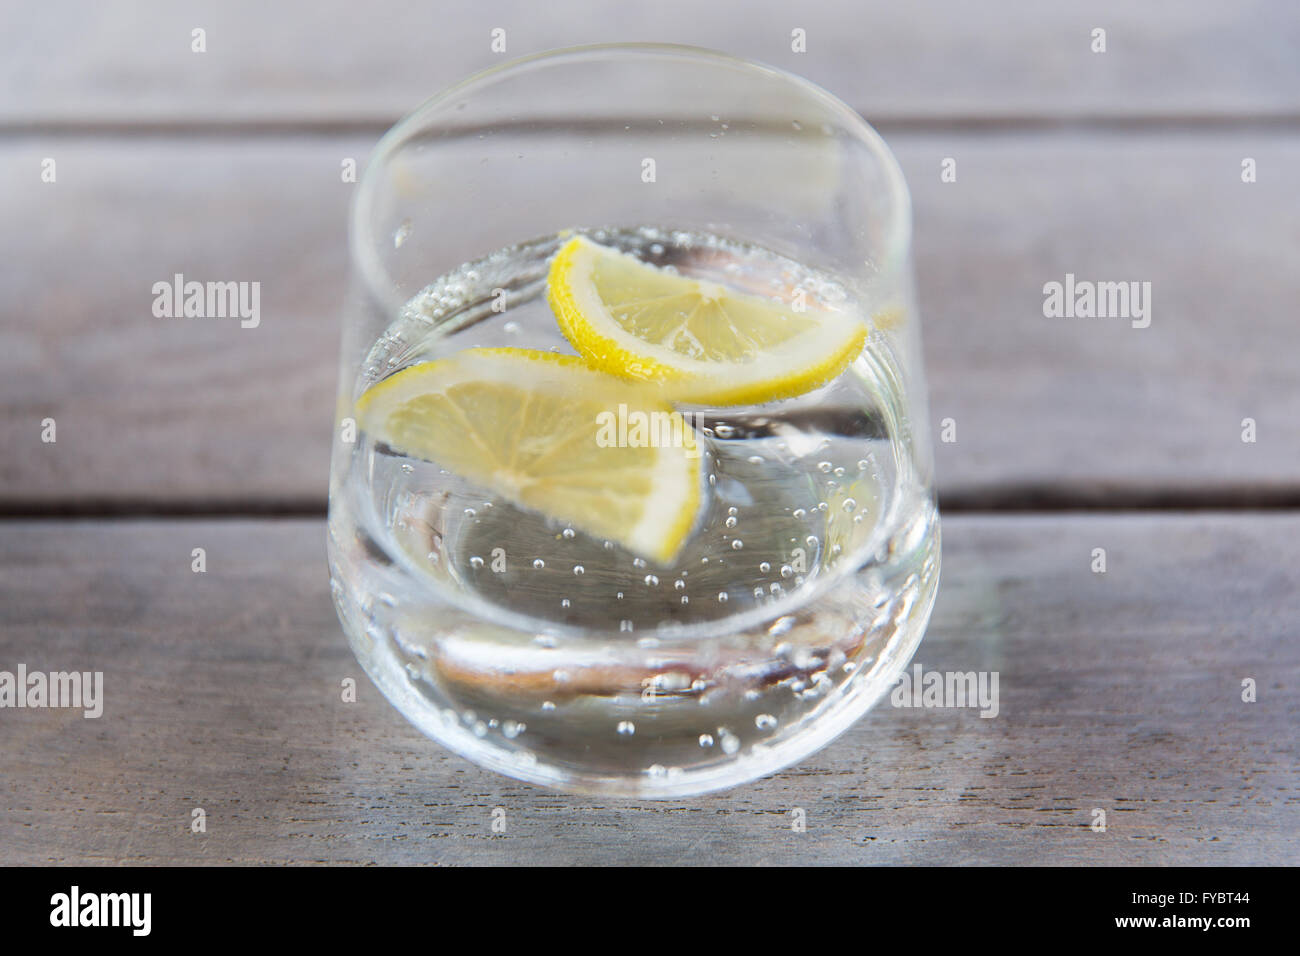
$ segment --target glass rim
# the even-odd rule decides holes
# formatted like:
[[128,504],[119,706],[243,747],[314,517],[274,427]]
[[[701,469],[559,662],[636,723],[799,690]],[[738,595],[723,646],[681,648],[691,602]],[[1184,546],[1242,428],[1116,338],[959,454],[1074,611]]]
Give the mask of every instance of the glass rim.
[[890,212],[883,254],[875,265],[880,275],[893,275],[906,260],[911,239],[912,214],[910,193],[896,157],[881,135],[862,115],[834,94],[805,77],[762,62],[703,47],[672,43],[620,41],[577,45],[553,49],[522,56],[479,70],[427,97],[386,131],[372,150],[350,206],[348,223],[349,251],[352,266],[361,270],[367,293],[380,299],[390,311],[405,303],[391,298],[375,281],[376,277],[390,278],[377,253],[378,245],[369,225],[374,193],[381,169],[420,126],[427,115],[463,91],[491,79],[540,62],[615,53],[675,56],[739,68],[771,76],[829,107],[847,128],[869,147],[873,158],[880,164],[886,180]]

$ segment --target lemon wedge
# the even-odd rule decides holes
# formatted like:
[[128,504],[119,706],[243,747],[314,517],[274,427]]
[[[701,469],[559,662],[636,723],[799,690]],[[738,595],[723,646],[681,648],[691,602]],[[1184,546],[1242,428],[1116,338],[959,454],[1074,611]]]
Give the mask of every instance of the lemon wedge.
[[562,331],[576,350],[595,368],[629,379],[660,383],[666,396],[681,402],[705,404],[755,404],[802,394],[836,377],[861,350],[869,328],[856,314],[811,307],[800,309],[726,286],[664,271],[578,235],[558,250],[549,269],[547,296]]
[[355,403],[359,429],[404,455],[432,461],[520,506],[564,521],[593,536],[618,543],[635,554],[665,566],[673,560],[692,529],[701,499],[703,459],[693,430],[671,406],[644,389],[591,369],[578,357],[513,348],[467,349],[448,358],[413,365],[371,386]]

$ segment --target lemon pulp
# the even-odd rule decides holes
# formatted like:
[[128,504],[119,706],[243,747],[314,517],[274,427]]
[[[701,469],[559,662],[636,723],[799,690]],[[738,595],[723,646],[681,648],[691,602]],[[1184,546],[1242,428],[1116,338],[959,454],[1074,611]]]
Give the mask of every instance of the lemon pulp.
[[835,378],[861,350],[869,328],[858,315],[796,301],[788,304],[737,290],[720,283],[691,278],[651,266],[633,257],[576,235],[556,253],[548,273],[547,299],[567,340],[593,367],[629,379],[660,383],[666,395],[680,402],[707,404],[755,404],[802,394]]
[[[570,523],[586,533],[612,541],[661,565],[671,562],[690,533],[700,502],[703,459],[693,431],[675,410],[651,393],[587,367],[580,358],[515,348],[467,349],[448,358],[412,365],[370,387],[355,403],[359,428],[403,455],[424,459],[484,486],[515,504]],[[665,427],[620,432],[616,422],[638,417]]]

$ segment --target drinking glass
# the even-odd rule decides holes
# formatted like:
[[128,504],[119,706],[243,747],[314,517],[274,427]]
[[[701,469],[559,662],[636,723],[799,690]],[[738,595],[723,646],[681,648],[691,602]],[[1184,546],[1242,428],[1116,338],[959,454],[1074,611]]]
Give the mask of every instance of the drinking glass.
[[[928,621],[939,577],[939,530],[912,280],[909,197],[897,163],[880,136],[847,106],[812,83],[776,69],[699,48],[618,43],[524,58],[477,74],[426,101],[382,138],[358,187],[350,220],[352,283],[345,319],[330,487],[328,548],[333,598],[355,657],[394,706],[427,736],[484,767],[533,783],[571,791],[631,797],[678,797],[734,786],[795,763],[839,735],[887,692],[912,656]],[[865,343],[833,380],[796,395],[740,405],[682,405],[704,457],[700,514],[679,553],[665,564],[524,506],[439,462],[440,452],[409,456],[358,425],[357,401],[372,386],[405,369],[494,346],[575,355],[546,300],[547,272],[558,248],[577,234],[672,274],[706,280],[795,307],[800,303],[857,317]]]

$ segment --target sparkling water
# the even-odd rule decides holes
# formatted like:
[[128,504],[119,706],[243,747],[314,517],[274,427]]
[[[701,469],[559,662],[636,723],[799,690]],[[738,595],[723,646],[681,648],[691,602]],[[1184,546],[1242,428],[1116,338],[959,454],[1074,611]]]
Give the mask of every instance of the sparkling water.
[[[383,692],[424,732],[479,763],[526,780],[576,790],[648,796],[680,795],[723,787],[777,769],[834,738],[880,696],[912,654],[930,612],[938,571],[938,519],[927,483],[916,464],[889,335],[872,333],[864,350],[834,382],[799,397],[755,406],[681,406],[705,452],[706,492],[694,529],[671,566],[661,566],[547,516],[528,511],[432,462],[405,457],[363,433],[336,451],[330,510],[330,555],[335,601],[356,654]],[[403,307],[368,355],[353,395],[401,368],[475,347],[511,346],[573,354],[542,294],[549,259],[566,237],[553,236],[500,251],[439,278]],[[808,303],[882,316],[885,304],[857,302],[833,279],[763,250],[715,237],[647,228],[589,233],[591,238],[655,265],[789,302],[800,290]]]

